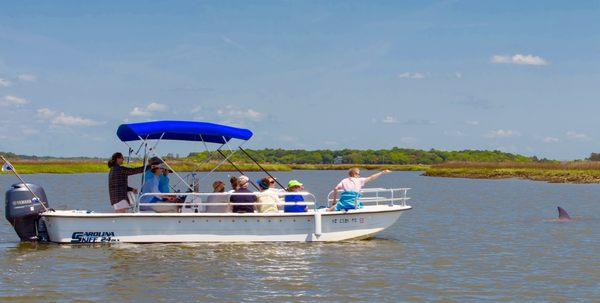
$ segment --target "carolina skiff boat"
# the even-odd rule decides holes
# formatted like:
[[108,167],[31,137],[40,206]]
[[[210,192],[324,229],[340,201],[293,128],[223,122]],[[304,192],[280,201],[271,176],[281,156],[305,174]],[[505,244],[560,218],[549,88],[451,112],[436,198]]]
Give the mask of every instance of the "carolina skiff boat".
[[[210,213],[202,212],[206,199],[212,195],[230,195],[226,193],[200,193],[196,191],[197,185],[221,165],[230,160],[231,156],[239,150],[255,161],[241,146],[253,136],[250,130],[202,122],[168,121],[122,124],[117,131],[118,138],[129,146],[130,153],[135,150],[127,143],[138,141],[140,145],[137,155],[146,159],[151,156],[159,157],[156,152],[156,147],[162,140],[195,141],[203,143],[209,153],[208,162],[214,153],[209,150],[206,143],[221,144],[215,151],[224,158],[210,172],[199,178],[196,172],[183,177],[175,171],[178,185],[184,188],[172,194],[181,198],[182,203],[141,203],[141,198],[147,195],[164,195],[164,193],[130,194],[131,213],[109,213],[75,210],[50,210],[43,189],[39,186],[23,182],[15,184],[6,194],[6,216],[23,241],[47,241],[59,243],[106,243],[125,242],[129,243],[176,242],[307,242],[338,241],[369,238],[393,225],[402,213],[411,209],[407,202],[407,188],[365,188],[356,202],[364,204],[362,208],[345,211],[328,211],[324,208],[318,208],[319,204],[310,192],[280,192],[280,197],[293,194],[304,196],[304,202],[280,202],[278,206],[303,204],[308,206],[308,211],[300,213]],[[139,208],[169,206],[173,212],[144,212]],[[243,140],[238,150],[231,149],[230,142],[234,139]],[[224,203],[210,203],[210,205],[255,205],[260,203]],[[331,192],[322,205],[329,205],[332,201]],[[221,149],[228,146],[227,156]],[[250,195],[261,195],[259,191]]]

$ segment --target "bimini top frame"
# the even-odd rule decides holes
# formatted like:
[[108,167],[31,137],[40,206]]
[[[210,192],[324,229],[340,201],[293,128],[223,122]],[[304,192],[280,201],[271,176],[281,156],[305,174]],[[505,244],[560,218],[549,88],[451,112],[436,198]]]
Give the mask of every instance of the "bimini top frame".
[[196,141],[225,144],[232,139],[249,140],[253,134],[250,130],[223,125],[203,122],[185,121],[155,121],[151,122],[124,124],[120,125],[117,131],[117,135],[120,140],[124,142],[142,140],[152,140],[156,139],[161,140]]
[[[143,163],[146,163],[147,159],[152,156],[158,157],[177,177],[185,186],[188,191],[194,191],[194,182],[190,185],[167,163],[156,152],[156,148],[160,141],[165,140],[188,141],[202,142],[208,154],[206,163],[210,160],[212,155],[206,143],[212,143],[221,144],[217,151],[225,158],[219,163],[206,175],[202,179],[213,173],[220,166],[227,161],[234,155],[236,151],[230,148],[229,141],[233,139],[238,139],[244,141],[240,146],[250,139],[253,134],[250,130],[212,123],[189,121],[154,121],[148,122],[125,124],[120,125],[117,131],[117,137],[129,147],[129,159],[134,151],[128,142],[133,141],[141,141],[140,147],[134,153],[140,157],[139,151],[143,148]],[[223,154],[220,149],[226,145],[230,151],[229,155]],[[135,207],[135,211],[139,211],[139,196]],[[152,147],[147,144],[152,140],[156,141]],[[145,173],[142,176],[142,184],[145,182]],[[191,174],[195,177],[195,172]]]

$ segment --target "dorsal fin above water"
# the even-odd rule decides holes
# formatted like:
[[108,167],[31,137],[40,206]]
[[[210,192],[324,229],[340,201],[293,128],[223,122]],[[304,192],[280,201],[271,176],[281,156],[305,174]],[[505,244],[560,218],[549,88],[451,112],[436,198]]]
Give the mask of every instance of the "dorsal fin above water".
[[558,219],[568,220],[572,219],[571,218],[567,212],[561,207],[559,206],[557,207],[559,216]]

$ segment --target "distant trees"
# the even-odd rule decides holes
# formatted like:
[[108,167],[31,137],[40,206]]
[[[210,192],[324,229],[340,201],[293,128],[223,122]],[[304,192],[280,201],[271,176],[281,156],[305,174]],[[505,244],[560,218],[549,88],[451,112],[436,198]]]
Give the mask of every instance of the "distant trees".
[[593,161],[600,161],[600,153],[591,153],[590,157],[586,160]]
[[[537,158],[496,151],[467,150],[459,151],[442,151],[433,149],[428,151],[415,149],[407,149],[395,147],[391,149],[377,150],[353,150],[349,149],[337,150],[315,150],[311,151],[305,150],[265,149],[259,150],[248,150],[248,152],[260,162],[278,164],[332,164],[335,159],[336,164],[341,158],[341,163],[346,164],[435,164],[453,161],[468,162],[539,162]],[[244,163],[251,161],[242,154],[238,153],[232,157],[233,162]],[[193,153],[188,156],[196,160],[204,160],[209,155],[205,152]],[[219,158],[213,155],[214,159]]]

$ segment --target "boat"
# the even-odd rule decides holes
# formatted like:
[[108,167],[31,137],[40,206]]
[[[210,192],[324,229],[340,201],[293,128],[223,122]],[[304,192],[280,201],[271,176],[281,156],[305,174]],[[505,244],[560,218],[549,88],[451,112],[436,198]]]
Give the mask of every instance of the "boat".
[[[178,121],[154,121],[119,125],[116,136],[129,147],[130,157],[133,152],[145,161],[150,157],[158,157],[174,174],[183,190],[173,193],[181,198],[178,203],[141,203],[143,196],[164,193],[142,193],[129,195],[131,208],[129,213],[115,213],[80,210],[51,210],[42,186],[27,183],[19,177],[22,182],[13,185],[6,194],[6,216],[22,241],[43,241],[66,244],[87,243],[173,243],[206,242],[218,243],[231,242],[329,242],[364,239],[370,238],[394,224],[404,212],[413,209],[408,203],[407,188],[362,188],[360,199],[355,202],[363,204],[362,208],[339,211],[330,211],[326,208],[332,201],[332,192],[320,202],[308,191],[294,192],[279,191],[280,198],[291,194],[303,196],[305,202],[280,202],[278,206],[305,204],[308,211],[297,213],[280,212],[266,213],[209,213],[201,211],[205,200],[212,195],[229,195],[229,193],[207,193],[197,192],[197,184],[227,162],[237,168],[230,158],[239,150],[254,161],[267,174],[271,175],[242,147],[253,135],[251,130],[204,122]],[[170,140],[200,142],[205,146],[209,156],[207,162],[216,154],[223,157],[212,170],[201,177],[195,172],[182,175],[174,170],[157,152],[158,143]],[[171,212],[149,212],[142,209],[162,206],[171,207]],[[213,152],[208,148],[208,143],[220,145]],[[231,147],[233,140],[242,142],[236,149]],[[227,203],[222,205],[245,205],[258,203]],[[129,144],[139,143],[137,150]],[[259,191],[247,195],[260,195]]]

